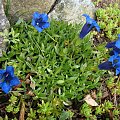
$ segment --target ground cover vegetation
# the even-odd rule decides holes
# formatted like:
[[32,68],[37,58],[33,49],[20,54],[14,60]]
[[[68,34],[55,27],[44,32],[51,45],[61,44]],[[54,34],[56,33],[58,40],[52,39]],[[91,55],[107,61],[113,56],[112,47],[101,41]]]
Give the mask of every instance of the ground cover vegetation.
[[[18,120],[16,119],[24,120],[22,119],[31,120],[78,120],[76,119],[98,120],[103,119],[101,120],[113,119],[118,120],[120,116],[120,87],[119,74],[116,75],[115,70],[99,70],[98,65],[108,60],[110,56],[109,51],[106,47],[106,39],[110,41],[115,41],[118,39],[119,29],[120,28],[119,9],[116,7],[113,8],[118,12],[112,12],[113,18],[116,18],[112,20],[117,24],[114,29],[109,27],[107,21],[104,21],[102,15],[111,16],[111,5],[107,9],[101,8],[96,11],[96,15],[98,23],[101,29],[99,33],[95,31],[92,32],[88,25],[87,26],[88,31],[82,40],[79,36],[80,31],[83,30],[82,25],[73,25],[63,21],[59,21],[51,20],[49,27],[44,26],[44,30],[39,29],[32,27],[37,24],[31,25],[31,22],[20,19],[13,25],[11,27],[9,31],[5,30],[5,32],[0,34],[4,37],[7,42],[7,52],[3,52],[3,57],[0,58],[2,73],[8,73],[3,75],[7,78],[9,72],[13,78],[13,70],[7,70],[6,66],[14,66],[14,73],[19,79],[20,83],[17,87],[16,84],[10,84],[10,90],[8,89],[6,93],[8,94],[3,93],[7,90],[5,88],[1,89],[0,94],[0,112],[1,120]],[[109,29],[114,37],[107,36],[107,30],[104,29]],[[102,28],[103,24],[100,22],[104,22],[106,28]],[[42,23],[46,23],[47,17],[44,22]],[[102,38],[100,34],[104,34]],[[101,39],[106,38],[105,41]],[[101,12],[102,11],[107,11],[108,12]]]

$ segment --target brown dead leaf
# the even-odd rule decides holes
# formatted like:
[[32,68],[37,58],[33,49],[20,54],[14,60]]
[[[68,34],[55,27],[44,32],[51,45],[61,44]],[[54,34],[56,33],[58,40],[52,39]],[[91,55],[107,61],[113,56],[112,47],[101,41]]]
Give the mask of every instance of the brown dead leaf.
[[32,77],[31,75],[30,77],[30,81],[31,79],[30,86],[33,90],[35,90],[35,82]]
[[22,102],[20,113],[19,120],[24,120],[25,110],[25,104],[26,103]]
[[34,91],[35,89],[35,82],[32,82],[31,80],[30,86]]
[[28,73],[26,77],[26,79],[29,79],[31,75],[31,73]]
[[96,91],[97,90],[91,90],[91,96],[94,100],[95,99],[97,98]]
[[28,84],[30,84],[30,79],[26,79],[25,83]]
[[87,96],[83,99],[87,102],[86,103],[92,106],[98,106],[97,102],[89,95],[91,94],[85,95]]
[[30,96],[34,96],[34,93],[32,91],[28,91],[26,94]]

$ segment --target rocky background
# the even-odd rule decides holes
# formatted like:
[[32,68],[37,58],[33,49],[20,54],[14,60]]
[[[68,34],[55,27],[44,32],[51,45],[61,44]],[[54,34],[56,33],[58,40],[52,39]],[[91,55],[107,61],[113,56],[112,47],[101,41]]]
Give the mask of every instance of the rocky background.
[[72,22],[80,23],[82,18],[82,20],[84,19],[80,16],[84,13],[85,13],[89,14],[92,18],[94,16],[95,8],[94,4],[90,1],[92,0],[11,0],[10,4],[7,3],[7,0],[3,0],[3,3],[6,10],[6,7],[9,7],[9,15],[10,19],[14,20],[16,21],[19,17],[23,18],[27,20],[31,18],[34,11],[37,11],[41,13],[46,12],[44,13],[49,13],[50,18],[54,18],[58,20],[63,20],[74,23]]
[[59,0],[61,1],[57,4],[56,5],[54,9],[50,14],[49,16],[51,17],[49,18],[53,18],[58,20],[62,20],[66,21],[70,23],[80,23],[84,21],[86,19],[81,15],[85,13],[88,14],[92,17],[94,17],[95,10],[95,6],[94,5],[91,1],[92,0]]
[[3,0],[3,3],[5,8],[8,7],[9,4],[9,16],[13,19],[15,20],[19,18],[20,17],[21,17],[27,20],[30,19],[34,11],[45,12],[45,13],[49,11],[52,5],[54,4],[55,0],[10,0],[10,4],[7,3],[7,0]]
[[[0,32],[4,31],[5,29],[10,27],[10,26],[9,22],[4,12],[3,3],[2,5],[2,0],[0,0]],[[0,58],[2,55],[2,51],[6,51],[5,50],[6,46],[5,48],[6,45],[4,41],[4,39],[0,34]]]

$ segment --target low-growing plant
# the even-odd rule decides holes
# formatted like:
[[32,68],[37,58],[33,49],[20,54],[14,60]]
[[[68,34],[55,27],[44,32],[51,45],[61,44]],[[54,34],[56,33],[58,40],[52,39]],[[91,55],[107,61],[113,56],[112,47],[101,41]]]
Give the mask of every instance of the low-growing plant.
[[[113,113],[115,119],[119,118],[119,113],[120,109],[115,104],[116,101],[112,102],[112,100],[110,101],[101,102],[102,97],[101,81],[105,83],[110,90],[111,88],[111,95],[119,95],[119,90],[120,86],[119,79],[115,82],[114,75],[107,71],[102,71],[98,70],[98,65],[100,61],[107,60],[109,55],[108,50],[104,49],[104,43],[100,45],[96,46],[93,43],[91,34],[87,35],[93,28],[93,23],[90,27],[90,22],[86,22],[82,30],[83,35],[81,38],[85,37],[83,41],[79,39],[79,32],[81,28],[81,25],[73,25],[63,21],[59,21],[51,20],[50,25],[48,21],[47,14],[40,14],[37,12],[34,13],[34,18],[32,21],[32,25],[28,22],[21,19],[11,28],[9,32],[5,30],[4,33],[1,34],[8,43],[7,50],[0,59],[2,69],[5,66],[13,66],[15,70],[15,74],[19,79],[21,81],[20,85],[16,87],[12,86],[14,90],[9,89],[10,95],[9,93],[10,98],[4,110],[8,114],[3,116],[6,120],[10,117],[10,119],[23,119],[32,120],[36,119],[45,120],[55,120],[59,119],[62,120],[73,119],[77,119],[77,116],[84,117],[88,120],[96,120],[99,116],[104,116],[105,113],[107,113],[106,118],[111,118],[110,113]],[[111,6],[106,9],[97,10],[97,18],[101,27],[103,34],[111,40],[115,38],[119,31],[119,19],[117,16],[119,11],[116,4],[113,6],[117,9],[116,13]],[[94,98],[96,101],[96,107],[91,106],[87,102],[83,104],[84,97],[86,94],[90,94],[90,90],[95,90],[98,92],[93,96],[99,96]],[[115,13],[115,18],[116,22],[113,28],[112,27],[113,21],[107,21],[112,18],[111,12]],[[88,19],[94,23],[94,26],[99,28],[97,22],[87,16]],[[40,21],[37,21],[36,16],[40,17]],[[46,18],[44,22],[42,20],[42,16]],[[84,31],[84,27],[88,29],[88,31]],[[6,77],[10,74],[2,74]],[[111,36],[113,32],[116,36]],[[113,64],[107,64],[108,66]],[[44,30],[43,28],[48,28]],[[105,82],[104,78],[104,76],[106,80]],[[1,92],[1,97],[3,94]],[[14,116],[9,116],[11,114]],[[91,99],[93,100],[92,95]],[[44,23],[44,27],[42,25]],[[2,72],[4,73],[4,69]],[[7,84],[7,78],[6,81]]]
[[120,17],[120,11],[119,6],[117,3],[113,5],[111,4],[108,6],[104,8],[101,8],[97,9],[96,14],[97,19],[98,21],[98,25],[99,23],[101,30],[102,28],[102,32],[101,36],[103,37],[103,36],[108,38],[110,41],[111,39],[111,41],[116,39],[118,34],[120,33],[120,19],[119,15]]
[[[13,27],[10,32],[6,35],[7,31],[4,35],[9,41],[8,47],[6,54],[5,51],[0,59],[3,67],[6,65],[10,65],[14,66],[15,73],[20,79],[22,83],[22,86],[17,88],[17,92],[12,91],[12,93],[19,94],[21,101],[25,102],[25,108],[27,112],[25,116],[27,120],[32,119],[53,120],[59,118],[64,119],[73,118],[75,113],[71,111],[72,109],[67,110],[65,106],[71,107],[72,101],[77,100],[77,102],[83,98],[90,90],[98,87],[101,77],[105,71],[98,71],[98,65],[99,61],[105,56],[106,50],[102,53],[96,49],[98,47],[92,47],[92,40],[90,35],[86,36],[83,41],[79,39],[79,31],[82,25],[72,25],[62,21],[58,21],[52,20],[50,24],[51,26],[47,29],[40,33],[39,33],[28,23],[20,19]],[[14,109],[14,105],[10,106],[11,104],[6,107],[7,112],[11,112],[15,116],[17,117],[17,114],[9,109],[10,108]],[[21,112],[21,105],[19,110]]]
[[14,114],[18,113],[20,109],[20,105],[18,101],[19,101],[19,100],[16,96],[12,95],[9,100],[9,104],[10,105],[6,106],[6,111],[9,112],[13,112]]

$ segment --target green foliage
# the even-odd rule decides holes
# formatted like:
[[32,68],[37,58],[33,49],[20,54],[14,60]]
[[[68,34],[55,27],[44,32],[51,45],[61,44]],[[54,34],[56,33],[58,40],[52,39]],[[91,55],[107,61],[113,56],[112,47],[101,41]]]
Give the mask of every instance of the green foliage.
[[86,103],[84,103],[80,109],[80,113],[84,115],[85,116],[87,120],[96,120],[97,119],[95,115],[92,114],[92,110],[93,111],[91,106],[90,106]]
[[27,120],[31,120],[36,119],[36,110],[33,110],[31,107],[30,109],[30,113],[28,113],[28,115]]
[[113,112],[114,115],[117,116],[120,114],[120,111],[118,109],[114,109]]
[[109,101],[105,101],[104,104],[102,104],[96,108],[96,115],[107,114],[105,115],[109,114],[107,115],[112,114],[114,120],[118,120],[118,118],[119,120],[120,110],[116,108],[117,107],[113,105],[113,103]]
[[63,111],[60,116],[59,120],[67,120],[73,117],[74,113],[69,110],[70,111]]
[[81,112],[84,116],[85,114],[85,117],[90,118],[92,115],[92,108],[86,103],[85,102],[82,106]]
[[[37,113],[40,113],[44,115],[49,116],[52,114],[53,107],[52,106],[49,102],[44,103],[44,101],[42,101],[42,104],[38,104],[38,108]],[[51,106],[50,107],[50,105],[51,105]]]
[[106,99],[104,103],[99,105],[98,107],[94,108],[89,105],[86,103],[83,104],[80,108],[80,114],[84,115],[85,116],[87,120],[97,120],[97,117],[101,115],[101,116],[104,115],[105,115],[106,119],[108,118],[109,120],[109,114],[113,114],[112,115],[115,120],[119,119],[120,112],[120,108],[119,110],[112,102],[107,100],[106,102]]
[[107,86],[111,91],[111,92],[114,96],[114,94],[120,95],[120,84],[119,77],[115,76],[117,77],[112,77],[114,76],[110,77],[106,82]]
[[[2,32],[0,32],[0,34],[3,38],[4,36],[4,42],[8,42],[9,44],[13,43],[17,43],[19,40],[19,33],[15,34],[15,32],[13,28],[11,28],[9,33],[7,29],[6,29]],[[11,40],[10,37],[9,36],[11,36]]]
[[104,36],[110,39],[110,40],[114,40],[118,37],[117,36],[120,32],[120,16],[119,18],[120,14],[120,10],[118,4],[113,4],[115,5],[110,5],[107,7],[103,9],[104,8],[100,8],[96,11],[96,15],[97,17],[98,23],[100,26],[100,27],[103,31]]
[[[14,92],[13,90],[14,95],[18,94],[22,97],[18,98],[14,105],[10,100],[10,104],[6,108],[7,112],[11,112],[15,114],[20,110],[14,107],[19,107],[20,101],[19,103],[18,99],[23,98],[28,108],[26,108],[28,112],[25,118],[29,120],[34,119],[50,120],[55,120],[58,118],[64,119],[63,120],[72,118],[74,113],[69,110],[65,110],[65,106],[71,106],[73,100],[75,99],[78,101],[82,99],[90,90],[99,87],[99,82],[105,71],[98,70],[98,65],[101,59],[107,55],[103,45],[99,47],[93,47],[91,36],[88,35],[83,41],[79,39],[79,36],[78,36],[81,25],[72,25],[62,21],[57,21],[51,20],[51,27],[45,30],[41,33],[39,33],[30,25],[22,20],[19,20],[10,30],[8,34],[4,33],[3,35],[9,39],[7,53],[3,53],[3,57],[0,60],[3,63],[2,66],[8,65],[12,65],[15,69],[15,73],[22,81],[22,87],[16,89],[19,91]],[[29,80],[33,83],[27,86],[26,82],[26,75],[31,74]],[[36,95],[31,98],[25,93],[29,92],[26,90],[30,90]],[[30,109],[27,101],[31,99],[32,102],[29,103],[31,107]],[[100,51],[98,50],[102,50],[102,54]]]
[[108,112],[110,112],[110,108],[111,110],[114,106],[113,103],[109,101],[105,101],[104,104],[103,104],[100,106],[96,108],[96,114],[100,114]]
[[19,112],[20,106],[19,101],[18,103],[18,98],[16,96],[12,95],[9,100],[9,104],[10,105],[6,106],[6,110],[7,112],[11,112],[15,114]]

